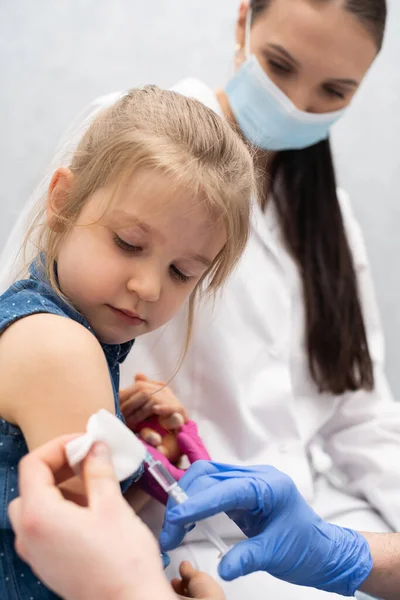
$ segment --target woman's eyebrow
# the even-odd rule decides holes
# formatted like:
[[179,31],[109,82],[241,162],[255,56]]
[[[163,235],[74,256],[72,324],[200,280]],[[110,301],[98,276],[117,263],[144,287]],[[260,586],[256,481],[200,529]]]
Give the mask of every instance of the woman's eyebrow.
[[[299,67],[301,66],[300,62],[291,55],[282,45],[276,44],[270,43],[272,44],[268,44],[268,48],[275,50],[296,66]],[[328,82],[336,83],[351,87],[359,87],[360,82],[350,78],[331,78]]]
[[300,67],[300,63],[282,46],[278,44],[276,44],[270,43],[272,44],[268,44],[268,48],[272,49],[276,51],[282,55],[288,60],[295,65],[295,66]]
[[358,87],[360,83],[353,79],[339,78],[333,78],[328,80],[331,83],[338,83],[344,85],[354,87]]

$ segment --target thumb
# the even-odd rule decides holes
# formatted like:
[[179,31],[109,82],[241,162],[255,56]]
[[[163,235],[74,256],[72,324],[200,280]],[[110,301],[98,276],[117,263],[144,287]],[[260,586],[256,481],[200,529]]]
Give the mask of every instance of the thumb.
[[210,598],[210,596],[207,592],[207,589],[204,589],[204,584],[202,574],[194,569],[190,562],[184,561],[180,566],[180,572],[185,589],[186,588],[190,598],[195,598],[199,599],[204,598]]
[[221,578],[227,581],[231,581],[239,577],[261,570],[266,570],[266,566],[269,562],[268,549],[266,545],[265,535],[261,534],[253,538],[239,542],[223,557],[218,567],[218,571]]
[[8,514],[12,527],[17,538],[23,533],[22,520],[22,498],[18,497],[11,502],[8,506]]
[[116,478],[109,449],[107,445],[103,443],[96,443],[91,449],[84,462],[83,467],[83,478],[89,506],[95,510],[100,509],[106,504],[108,507],[110,502],[115,502],[115,499],[121,495],[119,483]]
[[180,564],[179,571],[182,578],[187,580],[192,578],[192,577],[198,573],[198,572],[192,565],[189,561],[184,561]]

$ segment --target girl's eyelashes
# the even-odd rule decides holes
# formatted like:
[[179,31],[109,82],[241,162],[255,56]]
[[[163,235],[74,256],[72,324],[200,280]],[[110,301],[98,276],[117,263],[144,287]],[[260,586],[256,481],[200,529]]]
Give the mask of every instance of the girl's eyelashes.
[[139,252],[143,249],[141,248],[143,247],[130,244],[121,238],[115,233],[113,235],[114,244],[115,243],[117,247],[126,252]]
[[180,282],[185,283],[191,278],[190,276],[186,275],[179,270],[175,265],[171,265],[170,268],[171,274],[173,278]]
[[[113,239],[116,246],[125,252],[130,253],[140,253],[143,249],[143,247],[130,244],[122,239],[122,238],[115,233],[113,235]],[[185,283],[193,277],[188,275],[187,275],[180,270],[174,265],[170,265],[170,269],[171,277],[178,282]]]

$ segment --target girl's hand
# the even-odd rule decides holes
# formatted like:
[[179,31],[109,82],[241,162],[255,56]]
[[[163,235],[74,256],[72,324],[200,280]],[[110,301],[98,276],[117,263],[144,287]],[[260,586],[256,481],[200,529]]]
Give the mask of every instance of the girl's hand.
[[160,423],[165,429],[178,429],[188,420],[188,416],[184,407],[174,394],[170,388],[166,387],[164,382],[148,380],[144,374],[136,374],[133,385],[120,391],[120,400],[121,410],[126,421],[127,426],[135,432],[138,424],[153,416],[159,417]]
[[181,579],[176,579],[172,580],[171,584],[179,599],[184,600],[188,598],[194,599],[211,600],[226,600],[225,594],[219,584],[210,576],[204,572],[196,571],[189,562],[183,562],[180,566],[180,571]]
[[[144,375],[138,374],[135,378],[134,385],[120,392],[121,409],[129,428],[138,433],[151,454],[156,460],[160,460],[174,478],[178,481],[186,471],[178,467],[181,456],[186,456],[190,464],[198,460],[210,460],[210,457],[198,433],[196,424],[188,419],[185,409],[169,388],[159,381],[150,381]],[[168,499],[167,495],[149,473],[146,471],[137,485],[149,495],[166,505]],[[159,423],[155,423],[155,416],[158,416]],[[174,424],[167,421],[175,420]],[[175,428],[174,432],[167,431]]]
[[[199,435],[196,424],[192,421],[188,421],[179,431],[176,438],[181,454],[186,456],[190,465],[199,460],[212,460]],[[138,486],[149,495],[164,504],[168,502],[168,496],[149,473],[146,469],[138,484]],[[143,442],[147,447],[149,452],[155,460],[159,460],[163,464],[170,474],[175,480],[179,480],[186,472],[173,464],[157,449]]]

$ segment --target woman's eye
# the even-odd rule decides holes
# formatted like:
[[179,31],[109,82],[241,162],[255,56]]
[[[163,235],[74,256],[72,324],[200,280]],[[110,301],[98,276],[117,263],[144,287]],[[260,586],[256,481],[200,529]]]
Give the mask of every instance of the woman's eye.
[[331,87],[327,86],[326,85],[324,89],[327,94],[334,97],[344,99],[344,93]]
[[184,283],[188,281],[191,277],[181,272],[176,266],[172,265],[170,267],[172,277],[179,281]]
[[113,235],[114,242],[119,248],[127,252],[140,252],[142,249],[142,247],[129,244],[122,239],[116,234]]
[[279,74],[288,74],[291,72],[291,68],[288,66],[271,59],[268,60],[269,64],[273,71]]

